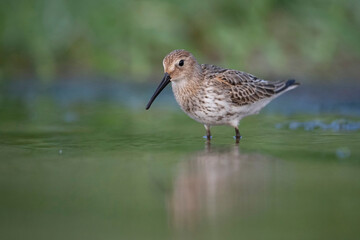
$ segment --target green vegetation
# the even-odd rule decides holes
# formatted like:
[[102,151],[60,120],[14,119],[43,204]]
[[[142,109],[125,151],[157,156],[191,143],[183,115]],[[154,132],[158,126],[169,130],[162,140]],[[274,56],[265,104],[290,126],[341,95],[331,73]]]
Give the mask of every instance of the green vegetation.
[[211,62],[256,73],[265,76],[275,75],[338,79],[359,77],[358,66],[360,62],[360,16],[360,2],[356,0],[328,0],[300,0],[290,1],[278,0],[232,1],[228,0],[218,1],[164,1],[80,0],[17,0],[17,1],[0,1],[0,79],[9,79],[32,76],[46,80],[75,75],[101,74],[124,80],[131,78],[141,82],[162,71],[161,60],[170,50],[181,48],[191,51],[202,62]]

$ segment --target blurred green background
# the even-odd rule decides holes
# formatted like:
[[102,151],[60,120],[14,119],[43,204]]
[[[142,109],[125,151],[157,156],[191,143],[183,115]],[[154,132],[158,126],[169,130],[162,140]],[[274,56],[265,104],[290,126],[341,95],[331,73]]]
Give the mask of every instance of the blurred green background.
[[182,48],[191,51],[201,63],[211,63],[251,72],[264,78],[279,77],[292,77],[310,80],[347,81],[359,78],[360,50],[360,0],[296,0],[292,1],[278,0],[255,0],[250,2],[245,0],[199,1],[186,0],[174,1],[72,0],[18,0],[0,2],[0,79],[36,78],[46,82],[66,77],[96,75],[107,76],[120,80],[145,81],[158,78],[162,70],[161,60],[170,50]]

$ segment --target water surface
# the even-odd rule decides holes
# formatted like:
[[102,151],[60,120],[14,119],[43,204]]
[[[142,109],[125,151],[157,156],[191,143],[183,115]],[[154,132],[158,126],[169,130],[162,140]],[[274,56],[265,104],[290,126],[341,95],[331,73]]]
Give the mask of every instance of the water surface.
[[[262,114],[244,119],[239,127],[243,137],[239,145],[234,144],[234,130],[228,127],[213,128],[213,139],[210,145],[202,138],[205,132],[202,125],[195,122],[179,111],[156,107],[148,111],[109,99],[94,100],[82,98],[74,100],[61,96],[61,91],[54,95],[38,94],[21,97],[12,95],[1,98],[0,141],[0,208],[1,234],[3,239],[240,239],[355,239],[360,233],[358,226],[360,219],[360,135],[358,130],[312,128],[301,127],[308,123],[321,122],[328,125],[340,119],[355,123],[360,121],[357,114],[341,114],[337,112],[314,112],[286,113],[266,111]],[[296,128],[290,127],[293,122],[302,123]]]

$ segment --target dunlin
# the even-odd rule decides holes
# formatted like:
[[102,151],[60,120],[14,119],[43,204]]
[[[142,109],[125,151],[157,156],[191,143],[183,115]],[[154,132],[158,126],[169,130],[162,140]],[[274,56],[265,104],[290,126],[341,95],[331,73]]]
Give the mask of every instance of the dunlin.
[[168,84],[172,81],[172,89],[177,102],[185,113],[193,119],[201,123],[205,126],[207,140],[211,139],[210,127],[218,125],[228,125],[235,128],[236,139],[237,143],[241,137],[238,127],[240,120],[248,115],[257,114],[264,107],[275,98],[285,92],[295,88],[299,85],[295,80],[279,81],[268,81],[260,79],[251,74],[236,70],[229,69],[207,64],[199,64],[195,58],[190,52],[183,50],[174,50],[167,55],[163,60],[163,65],[165,74],[162,81],[148,103],[145,109],[149,109],[153,101]]

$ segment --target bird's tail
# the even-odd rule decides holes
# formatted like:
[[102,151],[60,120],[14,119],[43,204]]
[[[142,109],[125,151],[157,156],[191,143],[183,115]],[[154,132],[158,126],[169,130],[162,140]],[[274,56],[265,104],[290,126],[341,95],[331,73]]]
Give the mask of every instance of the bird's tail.
[[276,89],[275,90],[276,95],[278,93],[284,92],[295,88],[299,85],[301,84],[297,82],[293,79],[289,79],[291,80],[283,81],[281,85],[280,83]]

